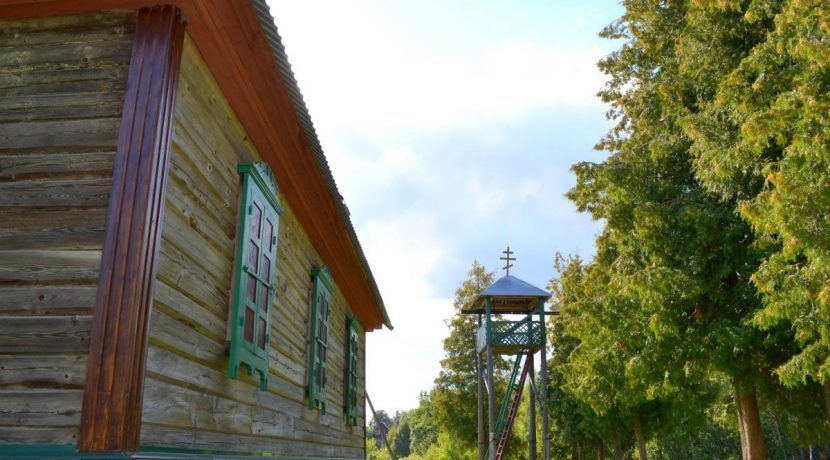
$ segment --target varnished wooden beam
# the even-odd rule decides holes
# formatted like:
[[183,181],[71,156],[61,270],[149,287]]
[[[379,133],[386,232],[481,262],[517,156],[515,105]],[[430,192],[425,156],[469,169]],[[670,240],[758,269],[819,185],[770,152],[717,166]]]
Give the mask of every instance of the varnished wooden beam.
[[106,227],[92,330],[78,445],[79,451],[135,451],[138,446],[147,333],[162,222],[175,99],[184,33],[184,21],[178,9],[169,6],[140,9],[138,15],[113,174],[113,183],[108,205]]

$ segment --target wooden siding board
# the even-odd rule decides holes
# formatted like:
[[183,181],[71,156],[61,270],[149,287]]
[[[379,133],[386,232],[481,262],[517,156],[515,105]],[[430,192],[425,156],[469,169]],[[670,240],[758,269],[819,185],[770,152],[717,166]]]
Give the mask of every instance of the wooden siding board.
[[108,146],[112,145],[112,140],[117,137],[120,119],[118,116],[112,118],[35,121],[12,122],[0,124],[0,144],[5,149],[40,149],[46,147],[57,147],[74,146],[85,147]]
[[0,438],[3,444],[75,444],[78,434],[78,426],[45,426],[41,427],[19,426],[0,426]]
[[[19,355],[11,354],[0,354],[0,388],[34,388],[43,387],[82,388],[84,382],[86,369],[86,354],[60,354]],[[26,395],[24,391],[18,396],[22,400],[27,400]],[[82,397],[78,394],[78,405]]]
[[2,250],[0,254],[0,282],[55,282],[76,281],[94,282],[98,275],[98,270],[102,251],[29,250]]
[[20,155],[0,155],[0,181],[10,181],[28,179],[41,179],[53,177],[80,179],[98,177],[108,178],[111,174],[115,152],[109,151],[102,152],[78,152]]
[[124,63],[114,66],[91,68],[80,68],[62,67],[58,69],[34,70],[23,73],[0,72],[0,89],[4,93],[20,96],[34,96],[44,94],[59,94],[64,93],[71,94],[79,92],[112,93],[123,94],[126,87],[126,79],[129,67],[126,60]]
[[4,353],[27,354],[56,353],[83,353],[87,351],[89,344],[89,333],[92,316],[9,316],[0,321],[0,349]]
[[0,210],[0,250],[26,249],[31,250],[100,250],[105,226],[105,208],[80,209],[71,207],[70,209],[14,209]]
[[3,208],[44,207],[101,208],[106,206],[111,186],[111,179],[63,179],[61,180],[36,180],[13,182],[0,182],[0,212]]
[[120,116],[123,100],[120,96],[108,91],[102,92],[81,92],[58,94],[48,94],[4,96],[0,95],[0,106],[6,107],[5,111],[0,114],[0,122],[6,123],[13,122],[51,121],[69,119],[80,119],[114,118]]
[[[131,37],[135,26],[134,21],[125,20],[125,15],[102,13],[101,14],[79,15],[6,21],[0,29],[0,53],[4,47],[13,47],[12,43],[18,43],[30,45],[51,45],[57,42],[74,42],[109,41],[122,39],[125,35]],[[121,58],[128,56],[129,48]]]
[[27,390],[23,391],[11,390],[0,390],[0,426],[62,426],[73,427],[78,425],[80,413],[83,389],[72,389],[70,390]]
[[0,316],[11,315],[27,315],[32,316],[86,314],[91,314],[97,287],[93,284],[85,285],[70,285],[36,284],[14,285],[0,284]]

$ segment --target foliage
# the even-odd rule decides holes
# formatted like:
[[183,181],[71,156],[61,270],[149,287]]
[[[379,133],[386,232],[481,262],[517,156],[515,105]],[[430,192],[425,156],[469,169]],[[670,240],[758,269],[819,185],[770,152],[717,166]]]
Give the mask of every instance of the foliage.
[[397,418],[395,425],[390,431],[389,436],[389,440],[392,451],[396,458],[404,458],[410,455],[411,434],[411,430],[407,415],[404,413],[401,417]]
[[[766,2],[766,8],[776,12],[773,30],[726,77],[714,97],[700,115],[689,120],[688,130],[694,140],[698,175],[707,187],[727,199],[737,196],[740,213],[774,251],[751,277],[764,296],[764,308],[755,314],[754,322],[765,330],[782,323],[792,325],[800,351],[775,370],[785,385],[805,384],[809,381],[824,383],[830,378],[830,224],[830,126],[827,117],[830,106],[830,48],[827,23],[830,8],[825,1]],[[746,22],[757,22],[759,14],[751,10],[744,13]]]
[[[444,340],[445,358],[441,360],[441,371],[435,382],[432,398],[432,411],[439,425],[465,449],[477,447],[477,413],[476,342],[477,320],[475,315],[462,314],[461,310],[470,307],[481,292],[494,282],[495,275],[475,260],[468,274],[469,278],[463,282],[456,291],[454,303],[455,315],[448,321],[449,335]],[[503,359],[497,359],[495,364],[498,370],[506,370],[508,364]]]

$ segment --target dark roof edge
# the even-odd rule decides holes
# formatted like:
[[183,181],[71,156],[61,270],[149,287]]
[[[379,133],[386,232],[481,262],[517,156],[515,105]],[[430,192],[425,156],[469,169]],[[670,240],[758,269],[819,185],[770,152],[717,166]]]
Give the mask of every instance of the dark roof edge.
[[294,106],[295,111],[309,146],[313,153],[320,172],[328,188],[340,218],[344,225],[353,248],[361,266],[365,278],[372,292],[383,319],[383,324],[392,331],[393,328],[375,280],[358,239],[350,218],[349,212],[335,182],[317,135],[293,72],[269,7],[265,0],[250,0],[257,15],[266,40],[272,51],[278,69]]

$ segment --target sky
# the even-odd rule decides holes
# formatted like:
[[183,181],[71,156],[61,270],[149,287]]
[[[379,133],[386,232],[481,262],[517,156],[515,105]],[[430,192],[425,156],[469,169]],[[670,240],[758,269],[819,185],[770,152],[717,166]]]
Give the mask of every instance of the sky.
[[376,408],[392,413],[417,407],[419,393],[432,389],[443,355],[442,342],[449,332],[445,322],[453,313],[453,296],[475,259],[502,277],[502,252],[508,244],[517,259],[510,273],[544,289],[554,274],[553,259],[556,252],[590,258],[600,224],[579,213],[564,195],[576,182],[569,166],[580,161],[601,161],[606,155],[592,148],[611,126],[604,116],[607,109],[595,95],[605,80],[595,63],[620,45],[597,37],[597,33],[623,13],[615,0],[530,0],[512,1],[458,0],[357,0],[353,1],[269,0],[270,7],[321,143],[395,328],[367,334],[367,390]]

